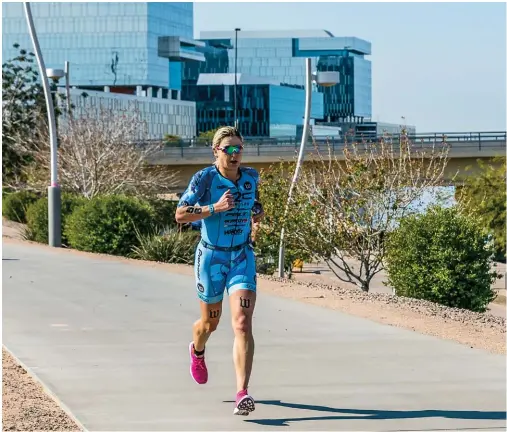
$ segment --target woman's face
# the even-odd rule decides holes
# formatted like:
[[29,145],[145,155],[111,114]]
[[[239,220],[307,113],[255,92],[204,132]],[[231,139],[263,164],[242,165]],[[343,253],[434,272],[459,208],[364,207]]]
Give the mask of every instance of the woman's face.
[[218,146],[214,148],[214,154],[216,158],[217,166],[222,169],[228,171],[234,171],[238,169],[241,163],[243,147],[242,141],[238,137],[234,136],[235,137],[228,137],[224,138]]

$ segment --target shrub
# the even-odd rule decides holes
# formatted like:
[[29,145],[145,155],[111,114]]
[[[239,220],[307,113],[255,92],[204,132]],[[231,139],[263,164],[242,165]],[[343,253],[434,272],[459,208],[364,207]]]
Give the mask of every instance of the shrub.
[[402,219],[399,226],[386,240],[386,259],[388,279],[387,283],[395,289],[396,295],[428,300],[448,306],[467,309],[483,313],[488,305],[496,296],[491,286],[497,275],[489,269],[493,250],[486,233],[481,228],[480,223],[477,219],[463,215],[457,207],[448,208],[432,207],[425,214],[412,216]]
[[40,197],[40,195],[31,191],[18,191],[20,192],[6,193],[3,197],[2,210],[3,216],[12,221],[23,223],[27,223],[26,213],[29,206],[37,201]]
[[128,256],[133,248],[139,245],[139,240],[136,234],[136,229],[143,235],[153,223],[153,210],[147,203],[135,198],[122,195],[112,195],[110,196],[97,196],[75,211],[68,219],[65,226],[65,232],[71,247],[83,251]]
[[[29,207],[27,214],[27,229],[24,234],[25,239],[43,243],[48,243],[48,198],[45,197],[40,199]],[[62,237],[61,237],[63,245],[68,245],[68,239],[65,230],[65,224],[68,217],[79,207],[85,204],[87,200],[81,196],[65,193],[62,194],[61,217]]]
[[147,200],[152,209],[154,214],[153,225],[164,229],[169,228],[176,227],[175,214],[178,202],[177,201],[173,201],[155,198]]
[[194,260],[194,256],[197,243],[199,239],[199,233],[194,231],[180,232],[176,229],[171,229],[162,236],[152,233],[143,235],[138,233],[139,246],[133,247],[131,256],[138,259],[168,263],[173,263],[192,264]]

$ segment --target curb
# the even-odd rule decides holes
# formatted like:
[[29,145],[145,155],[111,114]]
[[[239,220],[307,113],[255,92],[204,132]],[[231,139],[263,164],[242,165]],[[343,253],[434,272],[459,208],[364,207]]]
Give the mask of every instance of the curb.
[[87,428],[81,423],[64,403],[57,397],[55,393],[51,391],[39,377],[34,373],[32,369],[25,364],[4,344],[2,346],[13,358],[27,373],[34,381],[40,384],[44,392],[55,402],[57,406],[63,410],[82,432],[89,432]]

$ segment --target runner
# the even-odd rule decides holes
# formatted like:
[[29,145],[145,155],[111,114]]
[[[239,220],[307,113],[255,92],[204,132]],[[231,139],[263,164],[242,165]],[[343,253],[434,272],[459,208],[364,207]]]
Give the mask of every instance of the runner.
[[193,176],[187,189],[180,199],[176,213],[177,223],[201,221],[201,239],[195,253],[195,272],[197,296],[200,300],[201,317],[193,324],[193,341],[188,345],[191,363],[190,372],[196,383],[205,384],[208,380],[208,373],[205,361],[205,346],[212,332],[216,330],[222,313],[222,303],[225,289],[229,296],[234,334],[233,358],[236,372],[237,392],[234,414],[247,415],[255,409],[254,399],[248,394],[248,386],[253,363],[254,341],[252,330],[252,318],[256,300],[256,268],[251,236],[252,226],[258,224],[263,216],[263,209],[259,201],[258,188],[259,175],[255,169],[241,166],[243,139],[239,131],[232,127],[222,127],[214,135],[212,146],[215,162],[212,166],[202,169]]

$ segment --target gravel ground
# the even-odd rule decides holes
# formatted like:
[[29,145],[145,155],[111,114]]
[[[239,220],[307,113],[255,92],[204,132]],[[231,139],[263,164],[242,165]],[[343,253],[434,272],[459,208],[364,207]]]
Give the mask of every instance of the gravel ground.
[[2,431],[80,431],[80,429],[74,422],[63,410],[26,371],[6,350],[2,348],[2,376],[3,380],[2,397]]

